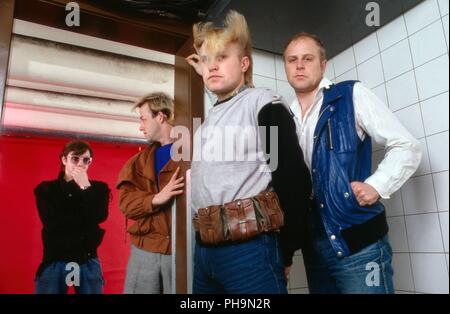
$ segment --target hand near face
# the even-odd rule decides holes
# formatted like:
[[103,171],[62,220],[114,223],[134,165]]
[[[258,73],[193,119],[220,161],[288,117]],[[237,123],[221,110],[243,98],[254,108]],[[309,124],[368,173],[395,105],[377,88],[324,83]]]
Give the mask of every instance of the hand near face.
[[201,76],[203,75],[201,67],[199,63],[200,59],[198,55],[196,54],[192,54],[186,58],[186,60],[188,63],[188,64],[192,66],[196,72],[198,74]]
[[380,197],[379,193],[370,185],[365,183],[359,182],[352,182],[351,185],[353,191],[360,206],[369,206],[374,204]]
[[76,182],[78,186],[82,187],[82,188],[90,186],[90,184],[87,173],[87,169],[86,169],[79,167],[75,167],[72,172],[72,176],[74,181]]

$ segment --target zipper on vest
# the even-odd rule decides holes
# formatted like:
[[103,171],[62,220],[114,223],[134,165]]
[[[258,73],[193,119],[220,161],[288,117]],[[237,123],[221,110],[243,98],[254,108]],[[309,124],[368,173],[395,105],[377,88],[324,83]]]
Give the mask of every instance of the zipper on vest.
[[[315,158],[314,159],[317,143],[318,137],[319,136],[315,134],[313,140],[313,150],[311,166],[315,165],[314,164]],[[318,118],[318,121],[320,121],[321,116],[324,114],[331,105],[327,105],[327,107],[323,108],[325,109],[321,111]],[[313,179],[313,176],[312,177]]]
[[331,105],[327,105],[327,107],[326,107],[321,111],[319,115],[318,120],[319,121],[321,117],[328,109]]
[[[319,116],[317,121],[319,122],[321,117],[327,110],[331,105],[329,105],[320,112]],[[316,144],[318,137],[318,135],[314,135],[313,144],[313,152],[314,154]]]
[[332,133],[330,119],[328,119],[327,126],[327,134],[328,146],[330,150],[333,150],[334,148],[333,146]]

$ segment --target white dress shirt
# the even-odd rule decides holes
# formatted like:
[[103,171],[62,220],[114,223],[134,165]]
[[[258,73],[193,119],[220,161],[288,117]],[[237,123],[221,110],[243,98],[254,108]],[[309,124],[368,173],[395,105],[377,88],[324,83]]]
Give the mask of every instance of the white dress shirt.
[[[367,133],[374,142],[385,147],[386,153],[383,160],[379,164],[377,170],[364,182],[373,186],[382,198],[387,199],[396,191],[412,176],[419,166],[422,154],[418,141],[408,132],[394,115],[371,90],[357,82],[354,87],[353,97],[357,134],[362,141]],[[301,147],[303,151],[306,164],[311,169],[314,133],[323,100],[323,89],[334,84],[324,77],[321,82],[313,104],[303,116],[298,99],[294,100],[291,106],[297,128],[297,133]]]

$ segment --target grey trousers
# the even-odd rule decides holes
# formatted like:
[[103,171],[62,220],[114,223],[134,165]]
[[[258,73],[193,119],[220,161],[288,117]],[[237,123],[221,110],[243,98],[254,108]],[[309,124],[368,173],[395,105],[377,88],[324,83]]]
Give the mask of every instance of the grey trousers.
[[168,294],[172,293],[171,272],[171,255],[167,255],[148,252],[131,245],[131,252],[128,263],[125,282],[124,293],[127,294],[159,294],[162,286],[163,294]]

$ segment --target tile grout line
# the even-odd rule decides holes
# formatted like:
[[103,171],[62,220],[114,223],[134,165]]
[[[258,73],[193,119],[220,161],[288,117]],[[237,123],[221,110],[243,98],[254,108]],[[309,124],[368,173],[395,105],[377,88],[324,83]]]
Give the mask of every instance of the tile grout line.
[[437,210],[435,211],[425,212],[409,213],[411,214],[406,213],[403,215],[399,215],[387,216],[387,218],[398,218],[403,216],[408,217],[424,215],[438,214],[441,213],[446,213],[450,212],[447,210],[443,211],[439,211]]
[[[381,49],[381,47],[378,42],[378,44],[379,48],[378,53],[370,56],[363,60],[359,63],[356,63],[356,67],[368,61],[373,58],[378,54],[380,54],[380,55],[396,45],[409,38],[415,35],[426,28],[439,21],[443,22],[442,21],[442,20],[446,15],[444,16],[440,16],[438,19],[434,20],[425,26],[423,27],[411,34],[409,34],[405,24],[406,33],[406,37],[403,37],[399,39],[390,45],[385,48]],[[384,27],[384,26],[376,31],[375,31],[377,34],[377,38],[378,36],[378,31]],[[361,41],[368,37],[368,36],[364,38]],[[444,36],[445,34],[445,29],[444,31]],[[448,53],[448,48],[447,51]]]
[[[390,106],[389,98],[387,90],[386,78],[385,74],[384,65],[381,56],[381,51],[380,52],[380,62],[383,75],[383,80],[384,88],[387,102],[387,106],[390,110],[391,104]],[[381,50],[378,35],[378,30],[376,33],[377,46],[378,44],[379,50]]]
[[[394,113],[399,111],[410,107],[421,103],[432,99],[433,98],[437,97],[449,92],[449,90],[445,90],[447,91],[441,92],[439,93],[429,97],[422,100],[420,100],[411,104],[393,111]],[[381,83],[379,86],[375,87],[376,88],[382,85]],[[435,133],[432,134],[434,134],[441,133],[439,132]],[[432,135],[431,133],[430,135]]]
[[[442,248],[445,252],[444,239],[440,215],[439,212],[437,196],[436,191],[436,186],[434,180],[434,176],[432,175],[431,174],[432,186],[436,208],[438,211],[437,215],[439,226],[440,235]],[[414,69],[414,78],[416,85],[417,90],[418,86],[416,73],[415,69],[419,67],[415,67],[414,60],[412,54],[411,41],[411,36],[408,37],[408,42]],[[426,137],[425,142],[425,143],[427,151],[428,159],[430,162],[430,170],[433,171],[432,165],[431,163],[431,159],[428,142],[427,138]],[[422,125],[425,134],[425,129],[423,116],[422,107],[420,104],[419,107]],[[438,6],[439,14],[440,12],[439,5],[437,0],[435,0]],[[418,89],[417,91],[420,101],[420,94]],[[447,274],[448,276],[448,272],[447,270]]]
[[[446,55],[448,55],[448,52],[444,52],[446,53],[443,53],[417,66],[414,65],[414,59],[413,61],[411,56],[411,58],[413,65],[413,67],[387,80],[386,83],[389,82],[390,82],[408,73],[424,66]],[[408,37],[408,41],[409,43],[409,39]]]
[[[382,75],[383,73],[384,89],[386,94],[387,104],[388,108],[392,107],[389,100],[389,96],[387,90],[387,85],[386,76],[385,72],[384,65],[381,55],[381,51],[380,44],[378,36],[378,30],[375,34],[379,52],[379,57],[381,65]],[[409,241],[408,233],[406,224],[405,205],[403,199],[403,192],[401,188],[400,187],[400,191],[401,209],[403,213],[403,215],[399,216],[402,218],[405,231],[406,240],[407,248],[409,252],[411,251]],[[412,254],[408,253],[408,257],[410,269],[410,274],[414,292],[416,290],[415,285],[414,275],[412,265],[412,260],[411,255]],[[404,20],[403,16],[402,14],[402,19]]]
[[440,16],[441,24],[444,36],[444,40],[446,41],[447,51],[448,54],[449,50],[449,44],[447,39],[445,35],[445,31],[444,22],[443,18],[449,14],[447,12],[447,15],[443,15],[441,9],[439,1],[437,1],[438,10],[440,14]]
[[[406,233],[408,249],[409,253],[409,257],[411,273],[411,277],[413,285],[414,292],[418,291],[417,290],[416,287],[416,283],[414,270],[413,265],[411,251],[410,237],[408,235],[408,229],[406,221],[407,218],[405,208],[404,209],[404,213],[405,233]],[[414,77],[415,87],[417,94],[418,100],[420,100],[420,98],[417,84],[417,80],[415,75],[414,66],[414,61],[412,55],[411,47],[410,43],[409,36],[407,36],[408,49],[409,49],[410,56],[413,67],[413,73]],[[406,22],[406,18],[404,14],[403,15],[403,21],[408,35],[408,30]],[[403,197],[404,191],[405,190],[401,189],[401,196],[403,207],[406,207],[404,206]],[[421,119],[423,119],[422,117],[421,115]],[[428,146],[427,149],[428,151]],[[431,169],[431,164],[430,167]]]

